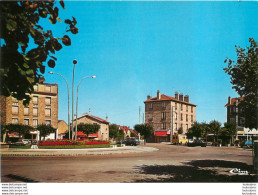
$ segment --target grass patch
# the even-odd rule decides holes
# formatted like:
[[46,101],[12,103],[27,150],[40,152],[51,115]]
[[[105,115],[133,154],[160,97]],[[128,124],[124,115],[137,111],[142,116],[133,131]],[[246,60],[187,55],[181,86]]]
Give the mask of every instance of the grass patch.
[[48,146],[38,146],[39,149],[72,149],[87,148],[109,148],[110,146],[110,144],[103,144],[99,145],[64,145]]
[[29,149],[32,147],[29,145],[9,145],[9,148],[14,148],[25,149]]

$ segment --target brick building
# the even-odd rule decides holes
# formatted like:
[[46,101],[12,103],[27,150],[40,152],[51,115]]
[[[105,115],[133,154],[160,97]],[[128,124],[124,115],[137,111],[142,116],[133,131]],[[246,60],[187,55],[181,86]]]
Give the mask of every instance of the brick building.
[[229,95],[228,99],[228,103],[224,106],[227,108],[227,122],[231,122],[236,123],[237,126],[244,126],[244,119],[241,115],[241,108],[239,108],[239,103],[242,99],[243,101],[243,97],[231,98]]
[[[106,120],[100,118],[95,116],[91,115],[91,111],[89,111],[89,114],[84,114],[81,116],[77,118],[77,124],[84,123],[88,123],[93,124],[95,123],[100,125],[100,129],[99,129],[98,133],[94,134],[90,134],[89,137],[92,138],[99,140],[109,140],[109,126],[108,117],[106,117]],[[82,135],[87,136],[81,132],[78,132],[77,135],[77,137],[80,137]],[[75,126],[75,121],[74,124]]]
[[[49,124],[56,128],[57,130],[58,126],[58,84],[41,83],[43,84],[38,84],[34,86],[34,91],[31,95],[31,100],[28,106],[24,106],[22,101],[19,101],[12,97],[7,97],[1,96],[1,123],[4,124],[17,123],[24,124],[36,127],[40,124]],[[28,139],[39,139],[39,134],[36,130],[29,135]],[[57,136],[55,134],[54,138]]]
[[[154,129],[155,141],[156,142],[166,141],[170,141],[170,133],[173,126],[173,133],[177,133],[177,132],[180,127],[183,131],[184,135],[191,126],[193,122],[196,121],[196,105],[189,102],[189,96],[181,94],[175,93],[175,97],[168,96],[160,93],[159,89],[157,92],[157,97],[152,98],[149,94],[146,101],[144,101],[145,107],[145,123],[152,125]],[[173,120],[172,117],[170,117],[173,116]]]

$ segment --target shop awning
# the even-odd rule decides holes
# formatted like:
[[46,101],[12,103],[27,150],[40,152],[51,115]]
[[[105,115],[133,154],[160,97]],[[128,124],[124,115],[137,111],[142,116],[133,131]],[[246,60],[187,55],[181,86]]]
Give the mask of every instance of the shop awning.
[[155,131],[155,136],[167,136],[167,131]]

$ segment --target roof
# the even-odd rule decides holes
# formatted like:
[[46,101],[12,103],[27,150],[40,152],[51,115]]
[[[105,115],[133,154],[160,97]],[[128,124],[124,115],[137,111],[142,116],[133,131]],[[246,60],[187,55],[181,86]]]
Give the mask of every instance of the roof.
[[242,99],[243,101],[244,97],[235,97],[237,98],[232,98],[230,101],[230,103],[227,103],[225,106],[225,107],[230,106],[236,105],[236,101],[237,99],[241,101]]
[[162,94],[161,93],[161,98],[159,99],[157,99],[157,97],[152,98],[145,101],[143,102],[145,103],[149,102],[162,101],[173,101],[186,104],[194,106],[198,106],[197,105],[184,101],[177,99],[173,97]]
[[[78,119],[85,117],[91,118],[99,121],[103,123],[109,124],[109,122],[108,121],[98,117],[91,115],[87,114],[83,114],[83,115],[77,118]],[[75,118],[74,121],[76,120]]]
[[120,126],[120,129],[127,132],[131,129],[127,126]]

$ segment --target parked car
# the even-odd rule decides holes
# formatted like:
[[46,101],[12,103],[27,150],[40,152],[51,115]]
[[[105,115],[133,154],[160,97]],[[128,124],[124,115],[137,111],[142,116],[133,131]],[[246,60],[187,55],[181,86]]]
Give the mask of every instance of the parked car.
[[140,144],[140,141],[138,139],[134,138],[129,138],[125,139],[121,142],[126,145],[131,145],[135,146]]
[[202,140],[194,140],[191,144],[190,141],[187,145],[189,146],[187,147],[193,147],[197,146],[206,147],[207,145],[207,143]]

